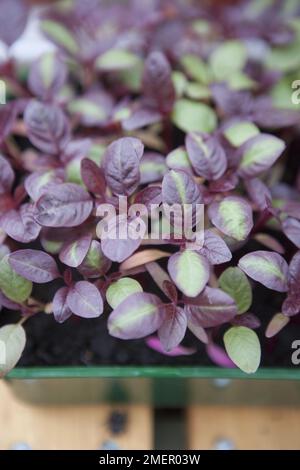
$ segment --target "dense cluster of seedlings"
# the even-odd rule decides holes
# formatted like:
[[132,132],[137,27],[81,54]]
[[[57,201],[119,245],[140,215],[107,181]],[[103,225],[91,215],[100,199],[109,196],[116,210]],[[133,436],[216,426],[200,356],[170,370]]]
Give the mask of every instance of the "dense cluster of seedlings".
[[[10,58],[9,48],[25,29],[28,11],[26,3],[19,0],[3,0],[0,13],[0,38],[7,45],[8,57],[0,66],[0,77],[6,84],[8,104],[0,106],[0,303],[3,308],[21,311],[21,321],[0,328],[0,338],[7,346],[7,362],[2,368],[3,374],[16,364],[24,347],[25,335],[22,323],[36,314],[53,314],[56,321],[65,323],[72,314],[87,318],[106,315],[109,334],[122,340],[146,337],[150,346],[163,353],[174,355],[186,352],[181,343],[188,328],[207,348],[208,354],[217,364],[230,367],[236,365],[246,372],[255,372],[260,362],[260,343],[255,330],[261,326],[259,317],[251,313],[252,291],[257,281],[273,291],[287,293],[280,313],[276,312],[265,333],[269,337],[277,334],[300,309],[300,218],[300,173],[294,175],[291,184],[283,182],[290,145],[299,130],[299,92],[296,81],[300,76],[300,7],[297,1],[268,1],[212,2],[153,0],[146,1],[62,0],[42,11],[40,29],[56,47],[30,64],[20,64]],[[198,246],[184,237],[177,237],[174,219],[170,236],[159,243],[150,237],[154,224],[164,225],[164,211],[136,238],[103,238],[98,230],[103,204],[113,206],[117,211],[107,230],[134,229],[141,216],[132,209],[136,203],[148,208],[153,204],[204,205],[204,244]],[[46,305],[31,293],[35,283],[55,286],[55,296]],[[118,213],[120,195],[128,206],[128,213]],[[231,262],[232,255],[242,248],[244,253],[236,264]],[[251,251],[253,239],[261,245],[261,250]],[[146,282],[139,282],[141,272]]]

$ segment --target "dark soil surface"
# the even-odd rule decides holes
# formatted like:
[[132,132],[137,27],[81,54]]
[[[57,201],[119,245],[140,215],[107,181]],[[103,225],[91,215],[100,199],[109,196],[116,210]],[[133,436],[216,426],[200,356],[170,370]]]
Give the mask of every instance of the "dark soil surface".
[[[55,322],[52,315],[39,314],[34,318],[30,319],[25,325],[28,338],[26,348],[19,364],[23,366],[66,365],[184,365],[213,365],[205,352],[205,347],[191,334],[187,334],[183,344],[187,346],[194,346],[198,351],[190,356],[172,358],[160,354],[150,349],[143,340],[122,341],[109,336],[106,325],[107,316],[103,314],[99,319],[86,320],[74,316],[62,325]],[[262,349],[262,366],[285,367],[293,367],[291,360],[292,351],[291,346],[293,341],[300,338],[300,316],[294,318],[279,335],[271,339],[266,339],[263,335],[266,325],[275,312],[280,311],[281,302],[284,296],[256,285],[254,291],[254,301],[251,311],[257,314],[262,323],[262,327],[257,331],[261,337]],[[15,313],[10,312],[1,312],[1,323],[6,323],[14,320]],[[217,340],[221,345],[224,329],[220,329]]]

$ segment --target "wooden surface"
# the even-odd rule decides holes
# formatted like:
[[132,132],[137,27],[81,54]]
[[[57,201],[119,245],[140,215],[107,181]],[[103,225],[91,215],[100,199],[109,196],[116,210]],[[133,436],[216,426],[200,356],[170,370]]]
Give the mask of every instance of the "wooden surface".
[[[9,449],[19,443],[25,443],[35,450],[45,449],[50,450],[68,449],[73,450],[98,449],[105,445],[110,447],[112,443],[122,449],[151,449],[153,445],[153,419],[151,407],[143,406],[104,406],[100,405],[52,406],[37,406],[29,405],[15,399],[11,393],[7,384],[0,380],[0,421],[1,425],[0,436],[0,449]],[[112,435],[107,426],[107,421],[112,410],[125,410],[128,416],[127,429],[119,435]]]
[[277,450],[300,449],[300,407],[244,407],[236,406],[194,406],[187,409],[187,424],[188,434],[187,439],[190,449],[212,449],[221,444],[231,446],[236,449],[247,450],[261,450],[265,449],[270,450]]
[[[0,449],[10,449],[23,442],[32,449],[47,449],[51,450],[62,449],[93,449],[117,447],[121,449],[152,449],[154,445],[154,414],[151,408],[143,405],[133,406],[82,405],[62,406],[43,406],[29,405],[17,400],[11,393],[6,383],[0,380]],[[237,449],[300,449],[300,407],[290,406],[271,407],[243,406],[201,406],[187,407],[186,422],[182,423],[186,431],[186,447],[193,450],[212,449],[227,446]],[[128,419],[126,427],[123,433],[116,435],[110,431],[107,422],[112,410],[126,412]],[[169,434],[174,430],[170,425]]]

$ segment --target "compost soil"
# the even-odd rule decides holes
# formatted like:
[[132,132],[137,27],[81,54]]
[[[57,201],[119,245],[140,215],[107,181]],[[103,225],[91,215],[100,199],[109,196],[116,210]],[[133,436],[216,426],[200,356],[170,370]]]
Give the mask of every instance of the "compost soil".
[[[20,366],[117,365],[140,365],[204,366],[213,365],[206,353],[204,345],[188,331],[182,344],[196,349],[195,354],[189,356],[171,357],[163,355],[149,348],[144,339],[124,341],[111,337],[107,330],[107,313],[96,319],[83,319],[73,316],[63,324],[59,324],[54,320],[53,315],[39,314],[27,321],[24,326],[27,334],[27,341],[25,350],[19,363]],[[257,315],[261,322],[261,326],[257,331],[261,341],[262,351],[262,357],[261,366],[270,367],[297,367],[292,364],[291,357],[293,352],[292,343],[296,340],[300,340],[300,315],[291,318],[289,324],[276,336],[268,340],[264,335],[268,323],[275,313],[279,312],[285,295],[265,288],[257,283],[253,283],[253,303],[251,307],[251,312]],[[286,160],[286,171],[282,178],[284,182],[292,185],[299,169],[300,138],[296,137],[291,143]],[[45,285],[35,286],[34,296],[44,301],[50,301],[55,291]],[[240,257],[247,252],[265,248],[258,243],[252,240],[246,247],[240,249],[234,253],[232,264],[236,265]],[[0,317],[0,325],[16,322],[19,318],[19,313],[2,310]],[[287,260],[295,253],[295,248],[286,238],[277,234],[275,235],[285,245]],[[214,339],[217,344],[223,345],[222,340],[224,332],[228,328],[228,324],[219,329]],[[225,269],[227,264],[220,268]]]
[[[19,363],[20,366],[114,365],[171,365],[175,366],[184,365],[204,366],[213,365],[206,353],[205,346],[190,333],[186,335],[183,345],[196,348],[196,353],[190,356],[172,357],[163,355],[149,348],[143,339],[137,340],[124,341],[111,337],[107,330],[107,314],[104,313],[100,318],[88,320],[73,316],[63,324],[59,324],[54,320],[53,315],[39,314],[25,322],[27,341],[25,350]],[[284,296],[275,292],[256,285],[254,291],[254,299],[251,311],[261,319],[262,326],[257,330],[261,340],[262,348],[262,366],[273,367],[294,367],[291,361],[292,350],[292,344],[294,340],[300,339],[300,316],[292,318],[289,324],[275,337],[270,339],[264,338],[264,332],[271,317],[279,311]],[[20,314],[16,313],[3,311],[0,317],[3,324],[17,320]],[[227,325],[219,330],[216,339],[217,343],[222,344],[222,337]]]

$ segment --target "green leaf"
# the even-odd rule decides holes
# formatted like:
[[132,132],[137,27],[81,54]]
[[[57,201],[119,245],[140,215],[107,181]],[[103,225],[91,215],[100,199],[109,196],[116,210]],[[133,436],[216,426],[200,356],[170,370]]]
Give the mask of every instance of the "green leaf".
[[227,126],[223,132],[227,140],[235,147],[239,147],[249,139],[259,134],[259,130],[257,126],[251,122],[245,121],[241,121],[239,122],[235,122]]
[[110,306],[114,309],[124,300],[132,294],[140,292],[143,292],[142,286],[134,279],[128,277],[124,277],[110,285],[106,292],[106,299]]
[[43,83],[46,89],[50,87],[52,82],[55,69],[55,56],[53,52],[48,52],[50,53],[46,53],[41,57],[40,62],[40,71]]
[[275,107],[283,109],[300,110],[300,103],[297,104],[292,102],[291,95],[291,88],[294,81],[298,79],[299,74],[295,73],[293,76],[289,75],[284,77],[276,83],[271,92],[272,102]]
[[212,203],[209,207],[208,214],[212,223],[225,234],[240,241],[245,240],[251,231],[253,226],[253,220],[252,209],[249,203],[245,199],[235,196],[226,196],[223,200]]
[[203,19],[199,19],[192,22],[192,28],[194,32],[201,36],[209,34],[211,32],[212,24],[208,21]]
[[199,83],[193,82],[189,82],[186,86],[185,91],[185,95],[190,98],[193,99],[197,100],[206,99],[210,98],[211,94],[210,89],[205,85],[203,85]]
[[7,297],[12,300],[18,303],[22,303],[31,295],[32,287],[32,282],[24,278],[16,273],[12,268],[8,260],[9,254],[1,260],[0,265],[0,288]]
[[181,99],[176,101],[173,111],[172,116],[172,120],[175,125],[180,129],[185,132],[199,131],[204,132],[210,133],[215,130],[217,123],[217,118],[214,110],[205,104],[191,101],[187,99]]
[[255,86],[256,82],[247,75],[245,73],[238,71],[236,71],[226,79],[229,86],[232,90],[247,90],[251,89]]
[[224,342],[227,353],[232,361],[243,371],[249,374],[251,373],[255,373],[259,367],[261,355],[261,349],[259,340],[257,334],[252,330],[246,327],[240,326],[231,328],[224,334]]
[[132,294],[124,300],[118,306],[110,315],[108,321],[108,328],[110,335],[122,339],[135,339],[142,338],[151,334],[158,330],[162,323],[163,319],[163,313],[161,300],[155,295],[142,292],[138,292]]
[[252,303],[252,291],[251,286],[246,276],[239,268],[235,267],[230,267],[223,272],[219,279],[219,284],[222,290],[229,294],[235,301],[240,314],[244,313],[248,311]]
[[50,20],[45,20],[41,21],[41,30],[46,33],[48,37],[49,37],[57,44],[61,46],[69,52],[69,53],[74,55],[79,52],[79,47],[70,31],[64,26],[60,23]]
[[237,40],[231,40],[223,43],[218,47],[214,50],[210,57],[209,61],[214,74],[217,80],[222,80],[228,78],[235,72],[239,71],[243,69],[246,63],[247,57],[247,52],[245,47],[243,43]]
[[172,78],[173,84],[175,88],[176,93],[176,97],[179,98],[182,96],[185,90],[186,86],[188,82],[186,77],[182,72],[178,71],[174,71],[173,73],[172,71]]
[[204,84],[208,84],[212,79],[212,75],[209,67],[202,59],[195,55],[191,54],[186,54],[181,59],[181,64],[189,77]]
[[205,257],[192,250],[187,249],[185,250],[174,254],[169,258],[168,265],[168,271],[173,281],[181,292],[182,292],[189,297],[196,297],[204,288],[209,280],[210,270],[209,264]]
[[114,111],[113,114],[113,120],[116,121],[122,121],[129,118],[131,116],[132,112],[132,111],[130,108],[130,107],[123,105],[125,106],[120,106],[120,108]]
[[106,148],[107,147],[102,144],[98,144],[94,143],[91,146],[91,147],[88,154],[88,158],[92,160],[100,166],[101,166],[102,159],[103,159]]
[[183,146],[175,149],[168,154],[166,158],[166,162],[167,166],[171,169],[177,169],[190,170],[191,168],[191,164],[186,151],[184,147]]
[[266,134],[260,134],[253,137],[243,144],[242,151],[241,149],[242,157],[239,166],[239,174],[243,177],[253,177],[257,175],[271,167],[279,157],[285,149],[285,145],[284,141],[272,135]]
[[96,119],[100,121],[106,119],[107,115],[106,111],[102,107],[95,103],[87,99],[80,98],[70,102],[68,106],[68,111],[73,114],[85,115],[89,118]]
[[22,326],[18,324],[10,324],[3,326],[0,330],[0,377],[3,377],[5,375],[16,365],[20,358],[24,349],[26,341],[26,337],[25,332]]
[[99,70],[106,71],[111,71],[122,70],[130,68],[135,66],[139,60],[138,56],[129,51],[122,49],[110,49],[99,57],[96,62],[96,66]]
[[141,88],[143,69],[143,62],[139,59],[134,66],[120,71],[118,77],[123,84],[130,90],[134,92],[139,92]]
[[66,181],[68,182],[77,184],[83,186],[81,187],[85,187],[85,186],[82,180],[81,173],[81,162],[82,158],[81,157],[74,158],[66,165],[65,169],[66,175]]
[[105,256],[102,251],[100,242],[93,240],[91,244],[88,252],[82,263],[78,268],[79,272],[86,278],[98,278],[104,274],[109,270],[111,265],[111,261],[107,258]]
[[273,70],[277,70],[284,73],[295,71],[300,67],[299,42],[300,41],[296,41],[286,46],[283,46],[272,49],[266,58],[266,66]]

